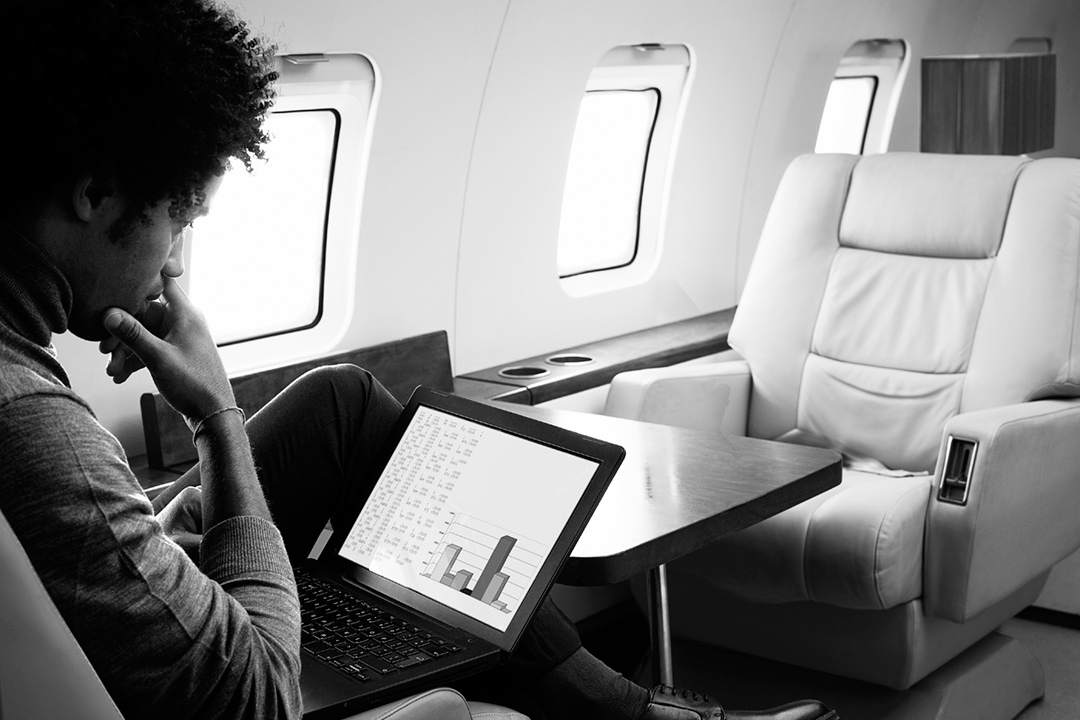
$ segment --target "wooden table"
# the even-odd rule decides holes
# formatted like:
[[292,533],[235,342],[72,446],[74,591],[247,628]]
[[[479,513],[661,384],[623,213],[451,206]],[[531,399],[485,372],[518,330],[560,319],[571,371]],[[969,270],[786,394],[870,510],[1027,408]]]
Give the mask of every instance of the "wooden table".
[[656,682],[672,685],[671,645],[664,564],[793,506],[841,483],[841,457],[834,451],[742,437],[721,435],[605,416],[539,407],[499,404],[505,408],[580,433],[621,445],[626,451],[626,457],[560,575],[559,582],[574,585],[612,584],[645,573],[648,583],[650,629]]

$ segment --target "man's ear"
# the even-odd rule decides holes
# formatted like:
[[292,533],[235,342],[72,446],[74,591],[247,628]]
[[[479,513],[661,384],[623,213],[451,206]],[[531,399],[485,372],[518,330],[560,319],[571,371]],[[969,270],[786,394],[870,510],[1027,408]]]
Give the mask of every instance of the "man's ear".
[[96,214],[102,210],[107,200],[113,196],[111,183],[103,181],[97,176],[87,173],[83,173],[77,177],[72,190],[72,207],[77,217],[85,222],[92,220]]

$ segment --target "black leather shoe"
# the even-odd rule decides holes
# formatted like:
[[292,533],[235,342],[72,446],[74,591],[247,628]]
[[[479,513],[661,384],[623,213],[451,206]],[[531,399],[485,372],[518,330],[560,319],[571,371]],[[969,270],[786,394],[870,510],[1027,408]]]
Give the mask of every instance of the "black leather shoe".
[[640,720],[839,720],[838,714],[817,701],[811,700],[795,702],[767,710],[757,711],[725,711],[718,702],[709,696],[661,685],[649,692],[649,703]]

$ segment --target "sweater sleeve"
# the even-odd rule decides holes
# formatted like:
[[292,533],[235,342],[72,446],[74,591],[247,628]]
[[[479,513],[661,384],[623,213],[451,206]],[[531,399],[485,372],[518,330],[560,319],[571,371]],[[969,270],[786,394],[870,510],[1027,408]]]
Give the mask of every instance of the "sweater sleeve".
[[163,533],[115,438],[104,429],[76,396],[54,393],[19,398],[0,407],[0,504],[58,608],[125,718],[294,718],[300,716],[299,609],[291,567],[279,532],[271,523],[256,517],[237,516],[215,526],[203,536],[200,569]]

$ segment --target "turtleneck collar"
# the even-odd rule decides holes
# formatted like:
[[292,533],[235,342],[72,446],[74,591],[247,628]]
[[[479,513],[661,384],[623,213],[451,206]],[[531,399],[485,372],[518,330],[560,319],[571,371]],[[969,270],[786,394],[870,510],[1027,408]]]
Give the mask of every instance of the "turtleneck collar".
[[47,348],[51,346],[52,334],[66,332],[72,305],[72,292],[66,279],[47,253],[5,222],[0,221],[0,322],[22,337],[36,345]]

